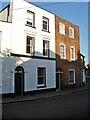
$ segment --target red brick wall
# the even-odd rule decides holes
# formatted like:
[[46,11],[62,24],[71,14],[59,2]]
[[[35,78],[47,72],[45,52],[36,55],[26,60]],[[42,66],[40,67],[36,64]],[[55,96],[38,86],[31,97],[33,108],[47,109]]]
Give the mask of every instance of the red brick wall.
[[[79,31],[79,27],[63,19],[58,17],[57,15],[55,18],[55,27],[56,31],[55,29],[56,33],[55,32],[56,40],[56,68],[58,72],[58,69],[61,69],[63,72],[61,80],[61,84],[62,88],[66,86],[69,86],[68,77],[68,70],[71,69],[75,69],[75,79],[76,77],[75,81],[76,81],[75,85],[78,86],[80,85],[80,81],[81,79],[80,75],[81,63],[80,56],[78,56],[80,52],[80,44]],[[65,44],[66,48],[66,58],[65,60],[61,59],[60,58],[60,43],[61,43]],[[75,48],[75,61],[71,62],[70,59],[70,46],[74,46]],[[64,24],[65,26],[65,35],[60,35],[59,30],[59,24],[60,22]],[[69,27],[75,28],[74,29],[74,39],[70,38],[69,37]]]

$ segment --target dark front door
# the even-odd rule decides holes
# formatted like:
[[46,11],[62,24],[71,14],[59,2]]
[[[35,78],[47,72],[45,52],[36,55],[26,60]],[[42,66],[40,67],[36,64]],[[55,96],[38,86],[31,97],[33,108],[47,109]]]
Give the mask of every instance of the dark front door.
[[24,91],[24,69],[20,66],[18,66],[15,70],[15,94],[18,95],[22,95]]
[[59,89],[59,73],[56,73],[56,89]]

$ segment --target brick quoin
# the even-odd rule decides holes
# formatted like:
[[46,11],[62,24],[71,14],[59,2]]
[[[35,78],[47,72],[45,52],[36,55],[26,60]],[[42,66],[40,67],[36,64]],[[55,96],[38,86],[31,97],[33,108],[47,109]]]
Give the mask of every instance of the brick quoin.
[[[74,86],[80,86],[81,80],[81,65],[80,50],[80,39],[79,26],[73,24],[57,16],[55,16],[55,28],[56,44],[56,71],[60,71],[59,70],[63,72],[60,76],[60,79],[61,89]],[[75,84],[69,84],[68,71],[70,69],[75,69]],[[66,48],[66,59],[61,59],[60,56],[60,43],[61,43],[65,44]],[[70,46],[74,46],[75,48],[75,61],[70,61]],[[63,23],[65,26],[65,35],[61,35],[59,32],[59,23]],[[69,27],[75,28],[74,29],[74,37],[73,39],[69,37]]]

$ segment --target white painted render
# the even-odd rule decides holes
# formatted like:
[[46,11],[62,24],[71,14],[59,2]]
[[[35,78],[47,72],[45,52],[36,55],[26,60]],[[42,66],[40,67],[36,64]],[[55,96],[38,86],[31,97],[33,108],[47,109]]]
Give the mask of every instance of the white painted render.
[[[43,47],[42,49],[43,45],[43,40],[44,38],[49,40],[50,42],[50,57],[55,58],[55,53],[54,55],[55,51],[55,16],[52,14],[42,9],[31,4],[26,2],[23,0],[13,0],[13,10],[12,27],[12,49],[13,53],[27,54],[26,53],[26,35],[28,34],[35,37],[35,55],[38,56],[43,56]],[[35,26],[36,28],[29,27],[25,25],[27,20],[27,10],[29,10],[35,13]],[[49,29],[50,33],[42,31],[42,17],[44,16],[48,18],[49,18]]]
[[[44,89],[55,88],[56,86],[56,61],[54,60],[49,60],[32,58],[22,57],[15,57],[10,55],[9,53],[12,53],[24,55],[30,55],[26,53],[26,36],[29,35],[33,37],[35,37],[35,56],[39,56],[44,58],[43,53],[43,39],[48,40],[50,43],[50,58],[55,58],[55,17],[53,14],[46,11],[29,3],[28,3],[23,0],[13,0],[11,12],[12,14],[12,22],[10,23],[4,22],[0,22],[0,30],[2,34],[1,41],[0,39],[1,45],[1,52],[0,54],[2,62],[1,61],[2,70],[0,71],[2,75],[2,79],[0,79],[0,84],[2,81],[2,86],[1,85],[0,92],[2,87],[2,94],[3,93],[14,93],[15,85],[15,81],[14,77],[15,73],[15,68],[18,66],[22,66],[24,69],[24,77],[25,75],[24,82],[24,92],[37,90]],[[45,67],[46,69],[46,87],[44,88],[37,88],[37,68],[40,67]],[[27,16],[27,10],[29,10],[35,13],[35,27],[37,28],[34,28],[26,26]],[[46,32],[42,31],[42,18],[43,16],[49,18],[49,32]]]
[[[15,85],[14,86],[15,82],[14,80],[15,75],[14,77],[15,73],[15,68],[18,66],[22,66],[24,69],[24,92],[29,91],[31,91],[43,89],[55,88],[56,87],[55,72],[56,68],[55,65],[56,67],[55,61],[44,60],[36,59],[24,58],[14,57],[10,56],[12,57],[7,57],[3,58],[2,65],[3,66],[2,69],[2,92],[5,93],[14,93]],[[46,69],[46,87],[44,88],[37,88],[38,84],[37,86],[37,71],[38,67],[45,67]]]
[[11,45],[12,41],[11,42],[12,36],[12,24],[7,22],[1,22],[0,20],[0,32],[1,30],[0,35],[0,40],[1,46],[0,44],[1,53],[2,53],[8,49],[11,49]]

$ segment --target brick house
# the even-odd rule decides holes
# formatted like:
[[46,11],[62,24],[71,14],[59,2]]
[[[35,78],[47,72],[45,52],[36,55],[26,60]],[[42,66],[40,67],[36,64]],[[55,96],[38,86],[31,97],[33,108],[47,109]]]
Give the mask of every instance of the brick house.
[[81,84],[81,63],[80,46],[80,41],[79,30],[79,26],[73,24],[57,16],[55,18],[55,28],[56,44],[56,87],[57,89],[61,89],[69,87],[80,86]]

